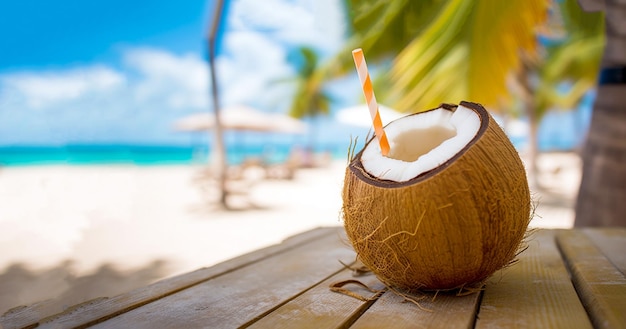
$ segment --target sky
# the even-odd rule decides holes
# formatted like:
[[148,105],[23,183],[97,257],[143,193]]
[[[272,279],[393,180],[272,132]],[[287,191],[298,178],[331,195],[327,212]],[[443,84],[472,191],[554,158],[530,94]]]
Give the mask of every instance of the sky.
[[[0,146],[29,145],[99,144],[174,144],[188,142],[188,137],[171,129],[175,120],[188,114],[212,110],[209,94],[209,73],[206,59],[206,35],[214,6],[213,0],[162,1],[80,0],[25,0],[2,2],[0,10]],[[291,92],[289,85],[275,82],[295,76],[295,69],[287,60],[288,53],[299,45],[313,46],[325,58],[339,50],[346,35],[343,0],[232,0],[229,4],[217,66],[222,107],[246,105],[272,112],[285,112]],[[357,89],[349,95],[359,96]]]

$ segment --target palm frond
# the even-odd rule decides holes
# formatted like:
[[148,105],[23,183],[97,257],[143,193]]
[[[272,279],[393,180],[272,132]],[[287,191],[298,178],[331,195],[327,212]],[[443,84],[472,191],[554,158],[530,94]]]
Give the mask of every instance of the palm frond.
[[[430,26],[403,51],[398,55],[391,73],[394,91],[401,94],[396,105],[399,109],[426,109],[443,102],[457,102],[463,99],[479,102],[489,106],[496,106],[500,98],[508,96],[506,77],[520,65],[520,52],[525,51],[531,53],[536,50],[535,27],[546,18],[547,4],[545,0],[507,1],[477,1],[449,0],[441,10]],[[422,93],[418,97],[414,93]]]

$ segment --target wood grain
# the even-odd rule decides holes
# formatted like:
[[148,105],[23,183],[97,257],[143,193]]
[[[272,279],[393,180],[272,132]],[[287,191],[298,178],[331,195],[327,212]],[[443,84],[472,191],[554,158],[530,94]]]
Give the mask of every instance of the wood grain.
[[578,297],[554,240],[554,231],[542,231],[534,232],[528,242],[528,249],[520,255],[518,263],[495,274],[488,282],[485,289],[476,324],[476,328],[593,328]]
[[[557,234],[557,241],[571,272],[572,278],[580,297],[596,328],[626,328],[626,279],[624,275],[594,244],[583,231],[562,231]],[[626,239],[626,235],[622,235],[622,239]]]
[[349,263],[354,260],[355,254],[335,232],[328,232],[320,239],[293,247],[281,253],[215,278],[150,303],[95,325],[94,328],[152,328],[156,326],[168,328],[234,328],[263,317],[344,268],[340,262]]
[[404,300],[404,298],[392,291],[388,291],[356,321],[351,328],[365,329],[388,328],[431,328],[435,329],[462,328],[471,328],[474,322],[476,311],[480,297],[480,293],[462,296],[457,296],[453,293],[440,293],[435,296],[435,292],[422,295],[423,299],[419,301],[419,306]]
[[[250,328],[299,328],[303,329],[338,328],[347,327],[375,301],[362,301],[343,294],[330,291],[329,287],[333,283],[348,280],[357,280],[375,290],[381,290],[386,287],[373,275],[353,277],[351,270],[344,270],[302,294],[251,325]],[[356,285],[348,285],[344,287],[365,298],[372,297],[376,294]]]
[[[407,302],[395,292],[387,291],[375,300],[364,301],[330,291],[329,287],[332,282],[356,279],[375,289],[382,289],[383,285],[372,275],[353,278],[341,262],[352,263],[356,255],[347,243],[342,227],[332,227],[313,230],[289,239],[281,244],[263,249],[214,266],[162,281],[120,296],[94,300],[41,320],[37,319],[37,312],[45,311],[45,304],[16,310],[0,317],[0,328],[40,327],[45,328],[93,327],[98,328],[226,328],[241,327],[264,328],[500,328],[593,328],[626,328],[626,280],[624,273],[626,258],[626,229],[542,230],[531,236],[528,249],[520,255],[518,263],[497,273],[490,278],[482,292],[461,297],[443,293],[426,293],[417,305]],[[374,295],[357,286],[345,286],[350,290],[366,297]]]
[[42,319],[34,317],[26,318],[22,316],[28,309],[12,315],[1,322],[7,329],[12,326],[21,327],[39,324],[41,328],[76,327],[89,325],[118,315],[151,302],[206,281],[229,273],[297,247],[312,242],[329,235],[336,235],[338,228],[320,228],[289,238],[281,244],[268,247],[249,254],[244,255],[208,268],[205,268],[158,282],[154,284],[111,298],[84,303],[73,307],[60,314]]
[[583,231],[593,242],[607,258],[621,273],[626,275],[626,228],[595,228],[591,229],[583,229]]

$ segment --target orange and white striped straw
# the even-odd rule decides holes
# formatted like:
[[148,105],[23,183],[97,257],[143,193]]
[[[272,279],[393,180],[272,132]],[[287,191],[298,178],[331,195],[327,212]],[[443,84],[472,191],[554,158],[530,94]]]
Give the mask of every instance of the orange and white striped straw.
[[372,119],[375,135],[378,139],[382,155],[385,156],[389,153],[390,148],[388,140],[383,127],[382,121],[380,117],[378,105],[374,93],[372,84],[365,60],[365,59],[362,49],[359,48],[352,51],[352,53],[355,64],[360,82],[361,82],[363,91]]

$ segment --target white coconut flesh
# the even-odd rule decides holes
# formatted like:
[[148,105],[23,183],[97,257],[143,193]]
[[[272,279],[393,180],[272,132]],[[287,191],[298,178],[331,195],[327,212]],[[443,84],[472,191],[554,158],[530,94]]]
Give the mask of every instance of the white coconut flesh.
[[382,155],[379,143],[372,141],[365,147],[361,156],[361,162],[364,169],[371,175],[380,179],[401,182],[407,181],[440,166],[453,157],[472,141],[479,131],[481,123],[479,116],[476,112],[460,104],[454,111],[442,108],[404,117],[391,122],[384,128],[390,145],[390,151],[386,157]]

